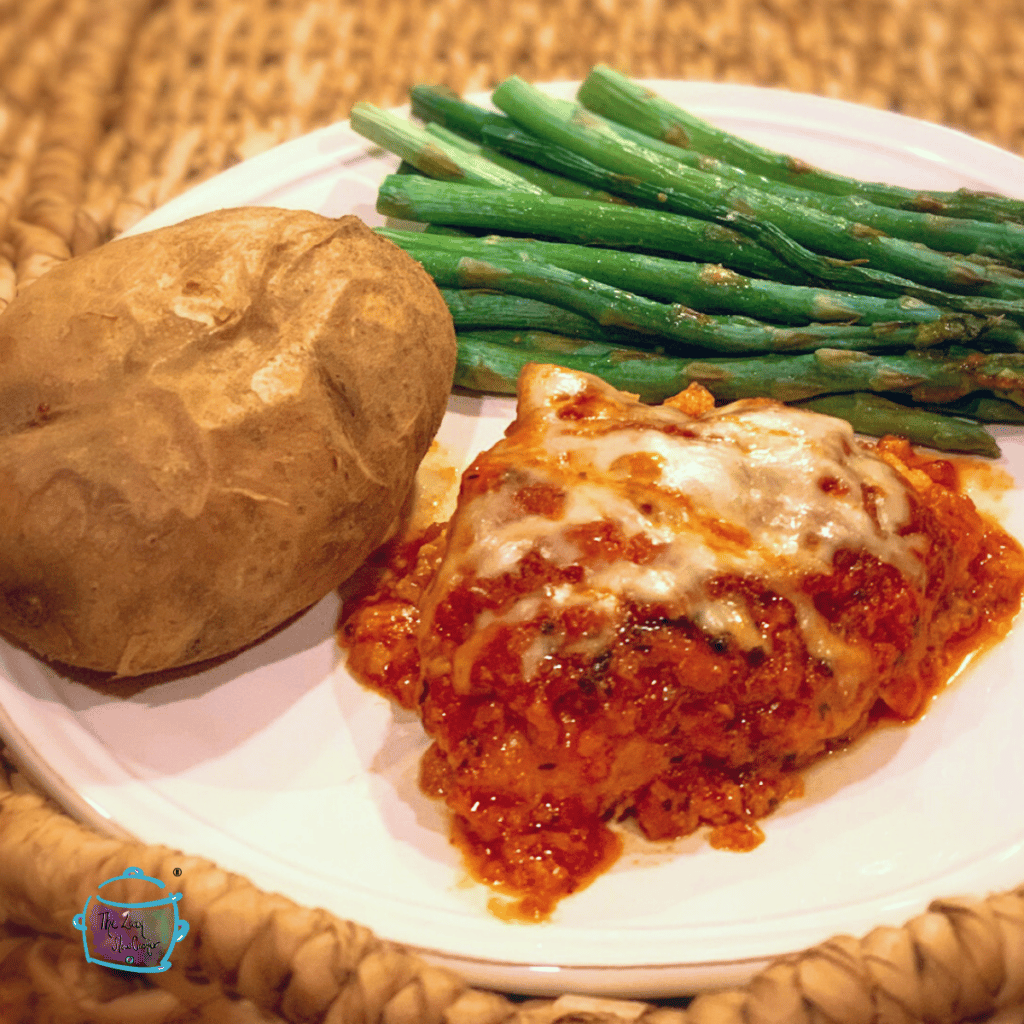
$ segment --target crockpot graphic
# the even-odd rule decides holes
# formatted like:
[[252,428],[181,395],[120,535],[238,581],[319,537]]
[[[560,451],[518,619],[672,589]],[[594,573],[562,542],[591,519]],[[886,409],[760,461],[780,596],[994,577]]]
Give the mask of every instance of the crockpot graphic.
[[[177,903],[183,895],[180,891],[148,901],[127,903],[105,898],[98,892],[88,898],[82,912],[73,918],[73,926],[83,933],[83,943],[87,961],[124,970],[146,973],[164,972],[171,966],[170,955],[175,943],[189,933],[189,923],[179,918]],[[106,880],[98,886],[98,891],[115,881],[136,880],[153,884],[163,889],[165,884],[157,879],[144,875],[140,868],[130,866],[123,874]]]

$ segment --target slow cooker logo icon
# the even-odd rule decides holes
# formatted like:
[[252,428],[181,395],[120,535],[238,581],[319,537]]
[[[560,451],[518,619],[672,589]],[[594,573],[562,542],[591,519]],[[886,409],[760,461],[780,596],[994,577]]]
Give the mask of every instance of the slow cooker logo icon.
[[[142,973],[159,973],[171,968],[170,956],[176,942],[188,934],[190,924],[179,917],[177,905],[183,894],[178,891],[149,901],[127,903],[105,898],[98,892],[88,898],[82,912],[73,918],[73,927],[82,932],[86,961],[110,967]],[[123,874],[106,880],[98,886],[98,891],[114,882],[136,880],[154,884],[163,890],[164,882],[146,875],[138,867],[129,867]]]

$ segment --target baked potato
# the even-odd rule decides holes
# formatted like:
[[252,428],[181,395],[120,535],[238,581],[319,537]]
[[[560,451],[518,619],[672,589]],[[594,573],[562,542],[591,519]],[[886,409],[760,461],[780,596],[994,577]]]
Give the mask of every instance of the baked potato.
[[243,207],[204,215],[171,227],[119,239],[55,268],[24,291],[0,316],[0,631],[48,660],[128,677],[189,664],[242,649],[343,583],[382,540],[408,495],[417,467],[444,415],[454,369],[455,337],[447,307],[421,266],[352,216],[333,220],[309,212]]

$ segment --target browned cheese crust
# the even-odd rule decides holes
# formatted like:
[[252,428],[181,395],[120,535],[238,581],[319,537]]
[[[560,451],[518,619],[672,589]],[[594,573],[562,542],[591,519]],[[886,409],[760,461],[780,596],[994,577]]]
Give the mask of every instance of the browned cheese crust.
[[263,208],[225,210],[111,243],[54,269],[21,294],[0,317],[0,631],[50,660],[132,676],[220,656],[247,645],[324,596],[346,578],[381,541],[401,506],[444,412],[454,370],[455,337],[447,307],[421,266],[352,216],[333,220],[312,213]]

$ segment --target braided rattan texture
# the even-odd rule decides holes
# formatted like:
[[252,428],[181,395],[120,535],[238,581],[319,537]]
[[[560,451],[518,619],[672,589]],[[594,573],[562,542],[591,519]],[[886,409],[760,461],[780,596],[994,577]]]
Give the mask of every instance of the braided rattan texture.
[[444,82],[459,90],[483,88],[514,72],[533,80],[578,78],[600,60],[637,75],[733,81],[814,92],[895,110],[954,126],[1019,153],[1024,147],[1024,2],[1013,0],[594,0],[420,0],[0,0],[0,305],[56,261],[103,241],[181,190],[267,147],[343,117],[357,98],[384,104],[401,102],[414,81]]
[[[444,82],[459,90],[483,89],[513,72],[535,81],[579,78],[599,60],[639,76],[731,81],[820,93],[945,123],[1019,153],[1024,149],[1024,0],[517,0],[189,0],[0,0],[0,307],[55,263],[107,240],[180,191],[270,146],[345,117],[353,102],[400,103],[416,81]],[[376,939],[365,929],[268,894],[200,859],[96,836],[74,822],[8,770],[0,770],[0,1022],[328,1021],[349,1024],[615,1024],[860,1024],[992,1020],[1007,1024],[1024,1022],[1024,888],[984,899],[942,900],[902,929],[881,928],[862,938],[839,937],[800,957],[776,964],[743,990],[701,997],[684,1009],[573,998],[517,1004],[477,990]],[[160,878],[171,860],[189,867],[182,914],[193,926],[172,971],[140,981],[87,963],[69,922],[97,881],[135,865]]]

